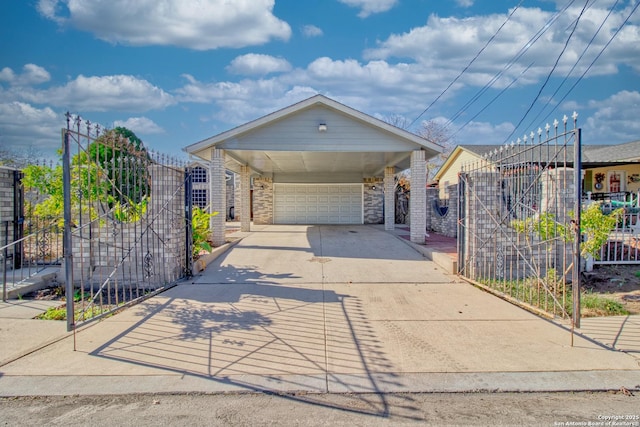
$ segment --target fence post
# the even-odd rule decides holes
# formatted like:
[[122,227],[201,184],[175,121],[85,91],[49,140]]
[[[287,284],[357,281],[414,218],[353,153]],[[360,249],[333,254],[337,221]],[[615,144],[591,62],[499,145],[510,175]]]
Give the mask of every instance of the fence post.
[[581,128],[575,129],[574,156],[574,186],[575,190],[574,211],[574,255],[572,277],[572,294],[573,300],[572,323],[575,328],[580,328],[581,307],[580,294],[581,244],[581,215],[582,181],[581,142]]
[[185,202],[184,206],[185,216],[185,259],[185,273],[187,277],[192,277],[193,273],[193,244],[192,221],[192,207],[193,203],[192,196],[192,169],[188,166],[185,170]]
[[67,326],[67,331],[72,331],[75,327],[74,304],[74,297],[73,293],[74,289],[73,280],[72,237],[71,216],[71,171],[70,160],[69,129],[64,130],[63,147],[63,196],[64,218],[63,252],[65,264],[65,288],[66,304]]

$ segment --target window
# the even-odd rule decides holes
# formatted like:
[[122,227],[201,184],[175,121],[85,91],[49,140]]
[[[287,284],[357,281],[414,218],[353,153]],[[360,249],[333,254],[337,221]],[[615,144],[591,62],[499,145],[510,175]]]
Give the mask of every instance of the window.
[[197,166],[192,169],[192,182],[195,183],[204,183],[208,182],[207,177],[207,171],[205,168]]
[[612,193],[621,192],[626,190],[626,177],[624,171],[608,171],[608,178],[609,192]]
[[208,194],[206,189],[193,189],[192,192],[192,204],[199,207],[200,208],[205,209],[208,204]]

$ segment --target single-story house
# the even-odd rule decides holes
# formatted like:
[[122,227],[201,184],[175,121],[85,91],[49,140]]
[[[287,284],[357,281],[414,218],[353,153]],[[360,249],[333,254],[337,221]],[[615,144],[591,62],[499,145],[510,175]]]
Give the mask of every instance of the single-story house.
[[[602,193],[633,192],[640,192],[640,140],[616,145],[582,145],[583,192]],[[482,161],[484,154],[500,149],[502,145],[458,145],[447,158],[435,176],[440,192],[440,197],[445,197],[447,187],[458,184],[458,175],[463,164]],[[562,146],[555,148],[559,152],[549,151],[546,147],[537,154],[532,154],[532,158],[545,164],[550,158],[561,162],[566,158],[566,165],[571,167],[573,163],[573,146],[569,145],[565,153]]]
[[[239,175],[238,197],[235,202],[235,214],[239,216],[242,230],[249,231],[252,216],[255,224],[359,224],[384,223],[386,229],[393,229],[395,221],[394,178],[397,172],[411,168],[412,187],[421,191],[412,191],[410,208],[411,220],[411,241],[424,244],[426,223],[426,161],[444,151],[440,145],[347,106],[322,95],[317,95],[227,131],[188,146],[184,150],[192,156],[207,164],[209,169],[211,206],[213,211],[227,211],[224,180],[226,169]],[[224,242],[224,216],[219,215],[212,218],[213,238],[215,246]]]

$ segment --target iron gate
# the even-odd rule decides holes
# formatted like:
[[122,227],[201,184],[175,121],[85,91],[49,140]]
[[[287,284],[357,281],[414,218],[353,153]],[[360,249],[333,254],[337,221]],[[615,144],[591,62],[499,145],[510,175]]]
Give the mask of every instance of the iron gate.
[[573,313],[574,324],[579,325],[579,248],[581,186],[580,131],[575,124],[578,115],[574,114],[572,130],[566,125],[569,120],[565,115],[563,129],[558,121],[523,138],[495,149],[485,155],[479,160],[463,166],[459,176],[459,193],[458,248],[459,272],[461,276],[491,291],[523,305],[557,316],[567,317]]
[[191,272],[191,210],[190,175],[182,164],[165,156],[149,152],[140,144],[122,137],[115,131],[105,131],[80,118],[67,115],[67,128],[63,130],[64,253],[68,329],[73,330],[77,324],[96,319],[173,285]]

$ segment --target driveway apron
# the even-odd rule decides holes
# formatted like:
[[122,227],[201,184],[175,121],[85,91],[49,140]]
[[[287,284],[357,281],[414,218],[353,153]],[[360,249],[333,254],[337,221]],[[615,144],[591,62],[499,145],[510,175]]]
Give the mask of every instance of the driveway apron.
[[[573,348],[569,331],[449,276],[397,237],[373,226],[273,226],[258,227],[208,266],[199,276],[77,333],[77,352],[68,338],[0,368],[0,389],[12,394],[28,393],[30,384],[44,394],[140,392],[148,391],[195,392],[239,391],[316,392],[354,392],[512,390],[522,391],[632,388],[640,382],[638,359],[632,354],[610,350],[594,341],[576,335]],[[60,388],[60,377],[69,379]]]

